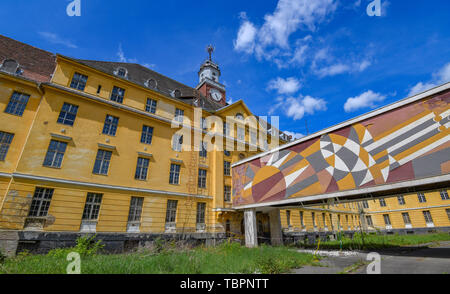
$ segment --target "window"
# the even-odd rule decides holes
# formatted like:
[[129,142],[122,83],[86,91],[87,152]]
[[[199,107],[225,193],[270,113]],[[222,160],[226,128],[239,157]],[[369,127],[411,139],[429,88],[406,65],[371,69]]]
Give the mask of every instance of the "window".
[[386,226],[390,226],[391,224],[390,218],[388,214],[384,214],[386,215],[383,215],[384,221]]
[[250,143],[253,144],[257,144],[257,133],[254,131],[250,131]]
[[300,211],[300,223],[303,228],[304,226],[304,212],[302,211]]
[[102,86],[100,85],[98,85],[97,92],[97,94],[100,94],[101,92]]
[[58,168],[60,168],[62,163],[63,158],[67,147],[67,143],[54,140],[51,140],[45,159],[43,165],[47,167]]
[[405,224],[406,225],[410,225],[411,223],[411,222],[410,218],[409,213],[402,213],[403,220]]
[[226,150],[224,150],[224,155],[228,157],[231,156],[231,152]]
[[380,202],[380,206],[382,207],[386,207],[386,202],[384,198],[382,198],[378,201]]
[[204,189],[206,188],[207,176],[207,170],[201,169],[199,169],[198,180],[198,187]]
[[176,108],[175,113],[175,121],[178,121],[176,122],[182,123],[184,118],[184,110],[183,110]]
[[114,85],[111,95],[110,100],[120,103],[123,103],[124,96],[125,94],[125,90],[119,87],[115,86]]
[[54,190],[54,189],[43,188],[37,187],[35,190],[30,209],[28,217],[46,217],[48,213]]
[[147,100],[146,109],[147,112],[154,114],[156,113],[157,105],[157,101],[153,99],[148,98]]
[[105,175],[107,175],[112,155],[111,151],[102,150],[100,149],[97,154],[95,163],[93,171],[94,174]]
[[144,124],[141,138],[141,143],[148,144],[152,144],[152,140],[153,132],[154,128],[149,126],[145,126]]
[[227,161],[224,161],[224,175],[227,176],[231,176],[231,163]]
[[197,208],[196,223],[199,224],[205,224],[205,217],[206,207],[206,203],[197,203]]
[[364,200],[363,203],[363,208],[368,209],[369,208],[369,204],[367,200]]
[[326,214],[324,213],[322,213],[322,219],[324,228],[327,227],[326,220]]
[[89,221],[96,221],[98,218],[103,195],[102,194],[92,193],[88,193],[87,195],[86,202],[82,218],[82,220]]
[[103,130],[103,134],[109,135],[111,136],[115,136],[117,130],[119,118],[109,115],[107,115],[105,121]]
[[199,152],[199,156],[205,158],[207,158],[207,147],[206,149],[207,144],[206,142],[202,142],[201,147],[201,151]]
[[245,129],[243,128],[238,127],[237,130],[237,139],[243,141],[245,141]]
[[175,151],[180,152],[182,151],[183,140],[183,136],[178,134],[174,134],[173,139],[172,145],[172,149]]
[[286,213],[287,226],[290,227],[291,227],[291,211],[289,210],[287,210]]
[[420,203],[425,203],[426,201],[426,196],[422,193],[418,193],[418,199]]
[[169,183],[172,184],[179,184],[180,172],[181,166],[177,164],[171,164],[170,173]]
[[440,191],[441,199],[444,200],[448,200],[450,199],[447,191],[446,190],[442,190]]
[[367,224],[369,226],[373,227],[373,221],[371,216],[366,216]]
[[77,115],[78,110],[78,106],[73,105],[68,103],[64,103],[64,104],[61,111],[57,121],[58,123],[66,125],[73,126]]
[[224,188],[224,201],[227,202],[231,202],[231,186],[229,186],[225,185]]
[[127,75],[127,70],[123,68],[119,68],[117,71],[117,76],[122,77],[126,77]]
[[230,135],[230,129],[228,123],[224,123],[223,126],[223,135],[228,136]]
[[26,107],[27,104],[30,97],[31,96],[22,93],[16,92],[15,91],[12,95],[10,100],[5,110],[6,113],[15,115],[20,116],[22,116]]
[[403,195],[399,196],[398,195],[398,199],[399,205],[405,205],[405,200]]
[[81,73],[75,73],[73,77],[71,82],[70,87],[77,90],[84,91],[85,87],[87,82],[88,76],[80,74]]
[[315,213],[313,211],[312,213],[312,222],[314,227],[316,227]]
[[236,114],[235,118],[239,120],[244,120],[244,116],[240,113],[239,113],[237,114]]
[[149,163],[149,159],[145,158],[138,158],[137,166],[135,175],[135,179],[140,180],[146,180],[147,178]]
[[141,218],[142,209],[144,200],[144,198],[140,197],[133,197],[131,198],[130,207],[128,221],[129,222],[140,222]]
[[446,209],[446,212],[449,220],[450,222],[450,209]]
[[3,132],[0,131],[0,161],[4,161],[8,152],[10,146],[14,136],[14,134]]
[[433,221],[430,211],[423,211],[423,213],[425,220],[427,224],[432,224],[433,222]]
[[175,225],[176,221],[177,203],[179,202],[176,200],[168,200],[167,206],[166,217],[166,225]]

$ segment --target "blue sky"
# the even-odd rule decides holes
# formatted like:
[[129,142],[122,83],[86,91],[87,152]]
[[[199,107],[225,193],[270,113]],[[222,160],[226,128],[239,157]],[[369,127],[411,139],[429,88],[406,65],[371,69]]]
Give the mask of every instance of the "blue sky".
[[195,86],[198,81],[197,74],[200,64],[206,57],[205,46],[210,43],[215,45],[214,59],[222,68],[221,82],[227,86],[227,96],[234,101],[242,99],[256,115],[280,115],[280,129],[299,134],[306,134],[305,119],[310,133],[315,132],[450,80],[450,2],[446,0],[419,1],[381,0],[382,16],[369,17],[365,9],[373,0],[316,0],[202,1],[81,0],[81,17],[70,17],[65,13],[69,0],[1,0],[0,5],[1,34],[50,51],[77,58],[103,60],[137,62],[191,86]]

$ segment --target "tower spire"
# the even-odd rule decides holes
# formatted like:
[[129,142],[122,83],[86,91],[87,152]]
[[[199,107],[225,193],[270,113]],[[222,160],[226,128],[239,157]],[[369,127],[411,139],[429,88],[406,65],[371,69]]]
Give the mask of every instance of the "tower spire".
[[212,61],[212,54],[215,50],[215,47],[214,49],[213,44],[212,46],[211,44],[207,46],[206,51],[208,52],[209,56],[209,61]]

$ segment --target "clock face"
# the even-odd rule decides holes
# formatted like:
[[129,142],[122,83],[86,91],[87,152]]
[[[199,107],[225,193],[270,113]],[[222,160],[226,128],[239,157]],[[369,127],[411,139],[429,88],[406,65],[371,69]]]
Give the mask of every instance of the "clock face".
[[222,93],[219,91],[215,89],[211,89],[210,92],[210,94],[213,99],[218,102],[222,100]]

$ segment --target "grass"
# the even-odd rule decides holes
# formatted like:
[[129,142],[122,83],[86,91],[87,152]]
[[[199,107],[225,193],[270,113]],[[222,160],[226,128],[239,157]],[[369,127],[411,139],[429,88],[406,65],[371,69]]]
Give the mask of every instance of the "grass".
[[[352,239],[347,237],[342,237],[342,245],[340,240],[321,242],[320,249],[332,249],[355,250],[367,250],[399,247],[408,246],[415,246],[442,241],[450,241],[450,234],[446,233],[441,233],[421,235],[380,235],[364,234],[364,242],[360,233],[356,233]],[[299,244],[302,246],[316,249],[317,245],[313,245]]]
[[[138,253],[115,255],[102,255],[82,256],[81,261],[81,274],[203,274],[254,273],[269,274],[286,273],[295,268],[315,264],[313,255],[300,253],[286,247],[276,247],[262,246],[258,248],[249,249],[237,244],[225,244],[215,247],[199,247],[194,249],[181,251],[167,250],[157,253],[151,251]],[[6,259],[0,267],[0,273],[7,274],[65,274],[69,263],[66,259],[66,255],[60,250],[57,254],[39,255],[22,254],[14,258]]]

